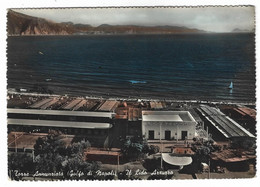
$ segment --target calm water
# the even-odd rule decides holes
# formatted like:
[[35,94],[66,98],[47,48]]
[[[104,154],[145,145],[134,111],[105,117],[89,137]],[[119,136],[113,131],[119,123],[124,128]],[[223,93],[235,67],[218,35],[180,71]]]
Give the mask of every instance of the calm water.
[[[39,85],[59,94],[130,97],[178,99],[199,99],[217,101],[255,102],[255,50],[253,34],[199,34],[195,35],[145,35],[97,36],[53,36],[39,37],[35,36],[25,37],[8,37],[8,88],[19,88],[32,89]],[[232,80],[234,88],[230,91],[228,87]]]

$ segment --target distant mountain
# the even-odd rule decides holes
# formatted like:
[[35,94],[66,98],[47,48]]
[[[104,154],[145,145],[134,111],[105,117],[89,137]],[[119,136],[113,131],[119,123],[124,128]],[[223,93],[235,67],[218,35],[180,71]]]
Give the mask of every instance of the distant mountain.
[[195,33],[206,32],[201,30],[195,29],[191,29],[186,27],[170,26],[147,26],[127,25],[113,25],[103,24],[90,30],[88,31],[97,32],[107,33],[114,34],[165,34],[184,33]]
[[231,31],[237,33],[246,32],[254,32],[246,29],[242,29],[236,28]]
[[9,10],[7,15],[8,19],[7,28],[9,35],[60,35],[83,34],[165,34],[188,33],[201,33],[206,32],[201,30],[188,28],[187,27],[171,26],[167,25],[163,26],[148,26],[126,25],[113,25],[103,24],[96,27],[92,27],[91,25],[85,24],[75,24],[71,22],[67,22],[57,23],[41,18],[34,17],[23,14],[10,10]]

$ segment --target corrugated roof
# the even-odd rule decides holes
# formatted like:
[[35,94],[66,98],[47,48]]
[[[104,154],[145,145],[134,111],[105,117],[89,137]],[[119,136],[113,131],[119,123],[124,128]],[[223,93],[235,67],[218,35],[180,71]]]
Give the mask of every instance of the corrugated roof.
[[11,125],[15,125],[34,126],[41,126],[56,127],[75,128],[94,129],[107,129],[112,127],[112,125],[108,123],[100,123],[84,122],[66,121],[61,121],[43,120],[37,120],[19,119],[9,119],[11,118],[7,119],[7,123]]
[[151,101],[150,104],[151,108],[158,109],[162,109],[163,107],[162,103],[160,102],[155,101]]
[[53,99],[49,102],[46,103],[39,108],[43,109],[46,109],[52,105],[58,102],[60,100],[56,98]]
[[114,110],[117,105],[118,105],[118,101],[114,101],[108,100],[104,102],[98,110],[101,111],[110,111]]
[[45,104],[51,101],[53,99],[49,98],[48,99],[44,99],[35,103],[30,106],[30,108],[39,108]]
[[254,137],[254,135],[253,135],[237,123],[233,120],[226,116],[221,112],[216,109],[217,108],[210,107],[206,105],[201,105],[199,110],[202,114],[206,116],[206,117],[211,123],[213,125],[226,137],[228,138],[235,137],[244,137],[242,136]]
[[81,111],[73,111],[55,110],[47,110],[29,109],[20,109],[8,108],[7,111],[7,113],[11,113],[28,114],[34,114],[51,115],[58,115],[75,116],[79,116],[96,117],[103,117],[112,118],[115,113],[109,112],[99,112]]
[[85,100],[81,100],[81,102],[76,105],[73,109],[73,110],[77,110],[86,104],[88,102]]
[[247,155],[244,151],[238,150],[223,150],[221,151],[211,153],[211,155],[210,155],[212,159],[217,160],[221,160],[225,162],[238,162],[243,161],[257,157],[254,155]]
[[70,110],[71,109],[82,101],[81,99],[75,99],[73,100],[67,104],[67,105],[63,107],[63,109]]
[[247,115],[255,119],[256,119],[256,110],[250,108],[244,107],[238,107],[237,109],[238,113],[239,111],[243,113],[245,114],[243,115]]

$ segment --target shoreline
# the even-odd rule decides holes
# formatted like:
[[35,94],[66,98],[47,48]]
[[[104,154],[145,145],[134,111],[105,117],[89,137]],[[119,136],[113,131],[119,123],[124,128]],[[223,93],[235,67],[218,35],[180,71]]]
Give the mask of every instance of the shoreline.
[[95,34],[76,34],[78,33],[72,34],[42,34],[36,35],[38,34],[22,35],[18,35],[20,34],[14,35],[7,35],[7,37],[25,37],[30,36],[28,37],[49,36],[86,36],[133,36],[152,35],[150,36],[157,35],[215,35],[228,34],[232,35],[233,34],[255,34],[255,32],[184,32],[182,33],[135,33],[131,34],[127,33],[119,33],[115,34],[111,33]]
[[116,97],[112,97],[94,96],[86,96],[88,95],[82,96],[76,96],[65,94],[64,95],[58,94],[46,94],[31,92],[23,92],[11,91],[7,90],[7,96],[8,94],[21,95],[29,96],[44,97],[69,97],[82,98],[89,99],[108,100],[127,101],[134,101],[138,102],[145,101],[143,102],[158,101],[156,102],[161,101],[176,103],[184,103],[203,104],[209,104],[218,105],[216,104],[223,105],[245,105],[256,106],[256,103],[250,102],[242,102],[222,101],[214,101],[204,100],[184,99],[163,99],[157,98],[159,99],[155,99],[149,98],[151,99],[137,97],[135,98]]

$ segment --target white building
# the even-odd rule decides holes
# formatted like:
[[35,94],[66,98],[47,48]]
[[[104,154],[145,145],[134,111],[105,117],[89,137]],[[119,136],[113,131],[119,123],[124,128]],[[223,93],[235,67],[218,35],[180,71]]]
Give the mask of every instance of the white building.
[[195,134],[195,128],[197,123],[190,113],[187,111],[142,111],[142,133],[145,138],[149,140],[157,139],[168,140],[181,140],[190,139],[194,138]]

